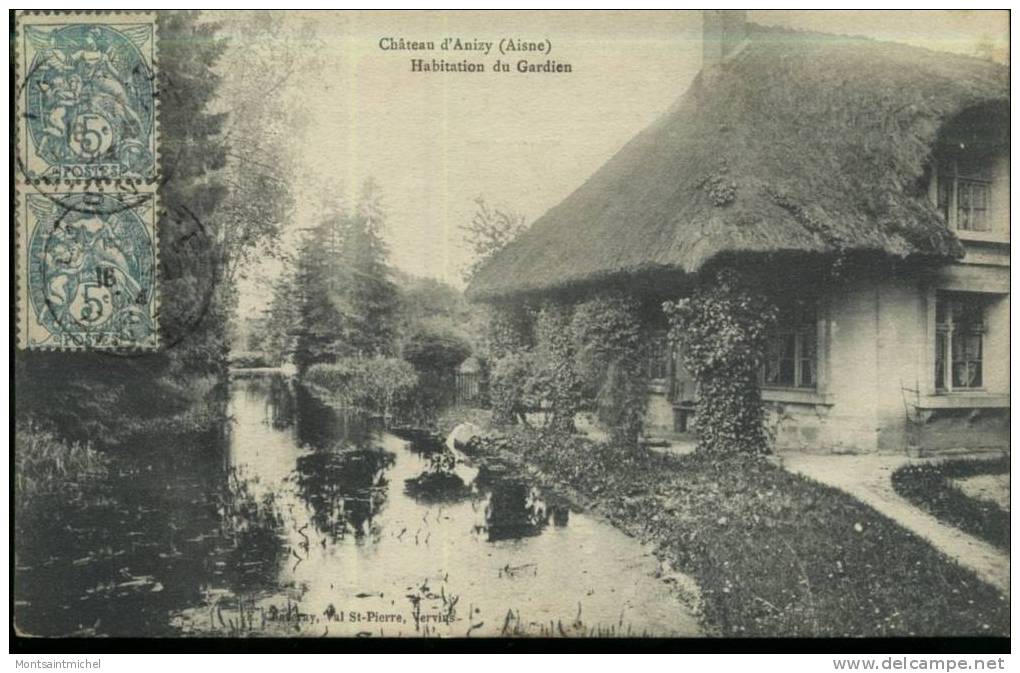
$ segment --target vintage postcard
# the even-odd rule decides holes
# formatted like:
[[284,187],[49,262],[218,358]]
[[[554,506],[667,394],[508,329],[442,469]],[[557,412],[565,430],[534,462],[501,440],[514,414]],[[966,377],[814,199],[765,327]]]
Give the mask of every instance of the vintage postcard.
[[736,650],[761,638],[914,638],[938,648],[1007,651],[1010,631],[1010,48],[1008,11],[704,11],[18,11],[11,16],[14,371],[12,629],[20,648],[104,638],[172,638],[176,650],[212,638],[405,638],[476,639],[685,638],[692,648]]

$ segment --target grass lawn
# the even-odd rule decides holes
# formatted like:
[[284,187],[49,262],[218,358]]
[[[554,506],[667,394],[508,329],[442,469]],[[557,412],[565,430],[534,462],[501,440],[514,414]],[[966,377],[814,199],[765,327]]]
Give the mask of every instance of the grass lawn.
[[892,474],[892,481],[895,491],[905,498],[942,521],[988,542],[1005,551],[1009,552],[1010,536],[1010,514],[993,502],[974,498],[966,494],[954,481],[981,475],[998,474],[1009,474],[1009,458],[1003,457],[993,460],[954,460],[945,462],[904,466]]
[[721,636],[874,636],[1009,635],[1008,599],[921,539],[847,494],[789,473],[760,457],[671,456],[644,451],[631,454],[578,437],[551,437],[530,429],[515,429],[502,436],[473,441],[465,451],[495,460],[530,466],[629,533],[658,545],[659,555],[696,580],[702,592],[702,621],[708,633]]

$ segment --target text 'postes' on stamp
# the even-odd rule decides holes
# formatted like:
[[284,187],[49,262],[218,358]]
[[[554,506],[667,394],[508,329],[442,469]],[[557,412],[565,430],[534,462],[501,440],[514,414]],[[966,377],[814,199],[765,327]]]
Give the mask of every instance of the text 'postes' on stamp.
[[159,174],[158,98],[157,93],[158,42],[156,17],[154,13],[76,12],[39,13],[23,12],[16,17],[16,165],[18,248],[18,341],[21,348],[96,350],[149,350],[157,347],[157,190]]
[[118,180],[140,183],[156,180],[158,171],[157,59],[156,21],[154,15],[84,14],[47,15],[20,14],[17,27],[19,166],[23,179],[52,182]]
[[117,193],[95,194],[77,193],[54,195],[26,192],[21,195],[19,228],[22,248],[19,291],[19,341],[23,347],[59,349],[152,349],[158,345],[155,240],[156,206],[154,194]]

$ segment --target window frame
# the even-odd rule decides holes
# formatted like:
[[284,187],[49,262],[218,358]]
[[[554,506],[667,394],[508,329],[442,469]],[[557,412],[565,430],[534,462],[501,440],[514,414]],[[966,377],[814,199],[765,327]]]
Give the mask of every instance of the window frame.
[[[764,353],[760,369],[759,380],[761,388],[766,390],[793,391],[816,393],[820,390],[820,378],[822,366],[822,345],[823,331],[820,323],[822,312],[821,303],[817,297],[800,297],[791,301],[792,324],[785,327],[777,323],[768,334],[769,343],[776,338],[781,339],[792,334],[794,340],[793,361],[793,383],[777,382],[772,384],[766,380],[766,373],[769,362],[768,350]],[[805,356],[805,327],[810,325],[814,340],[813,376],[811,384],[803,384],[804,367],[803,363],[811,358]],[[814,319],[808,322],[804,320],[805,305],[809,303]],[[780,356],[776,362],[777,368],[782,361],[791,359]]]
[[[933,390],[936,395],[947,395],[955,393],[970,393],[986,391],[985,372],[985,353],[987,349],[988,317],[988,304],[979,293],[966,293],[940,290],[935,292],[935,301],[933,309],[934,328],[932,344],[933,352],[932,366]],[[954,367],[958,360],[954,359],[953,346],[953,336],[958,333],[966,337],[979,337],[978,359],[965,358],[964,362],[969,363],[976,360],[980,368],[980,384],[975,386],[954,384]],[[954,317],[955,307],[963,303],[980,309],[980,322],[976,327],[971,323],[966,323],[967,328],[958,330]],[[939,322],[939,303],[944,305],[944,320]]]
[[[965,232],[965,234],[989,234],[994,232],[992,207],[994,182],[992,171],[992,157],[981,157],[974,162],[981,164],[985,170],[984,177],[971,174],[964,175],[959,172],[960,157],[953,156],[940,158],[933,162],[931,196],[936,209],[942,214],[949,228],[956,232]],[[961,182],[971,186],[979,186],[985,189],[985,208],[977,210],[984,213],[982,229],[971,226],[961,227],[959,214],[960,204],[959,194]],[[944,211],[939,189],[948,182],[947,199]],[[969,213],[976,212],[971,204]],[[951,174],[946,170],[951,167]],[[969,215],[968,220],[972,219]]]
[[[673,356],[667,330],[653,330],[649,336],[648,343],[648,351],[645,358],[645,375],[649,384],[655,386],[667,385],[671,378],[673,367]],[[653,366],[661,370],[663,375],[658,377],[652,376]],[[658,354],[658,364],[653,364],[656,358]]]

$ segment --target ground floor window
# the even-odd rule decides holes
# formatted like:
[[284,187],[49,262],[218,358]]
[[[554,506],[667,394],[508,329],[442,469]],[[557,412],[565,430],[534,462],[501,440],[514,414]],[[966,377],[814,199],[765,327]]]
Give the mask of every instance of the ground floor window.
[[977,294],[939,293],[936,300],[935,365],[935,386],[938,391],[977,389],[983,387],[983,363],[984,337],[986,330],[985,303]]
[[817,387],[817,362],[818,344],[817,321],[817,303],[809,298],[786,302],[780,306],[779,317],[769,337],[762,369],[762,384],[767,387],[812,388]]
[[669,377],[670,369],[670,352],[668,339],[666,331],[656,331],[651,336],[647,352],[646,371],[647,377],[651,382],[665,380]]

